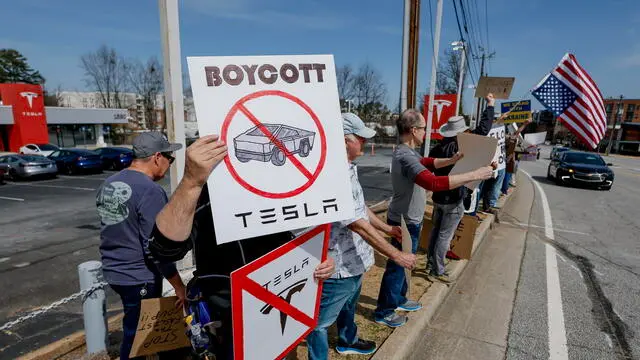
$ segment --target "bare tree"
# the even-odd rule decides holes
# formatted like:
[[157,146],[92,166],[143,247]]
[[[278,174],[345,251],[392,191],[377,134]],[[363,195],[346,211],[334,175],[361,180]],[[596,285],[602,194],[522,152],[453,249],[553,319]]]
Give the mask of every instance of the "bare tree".
[[337,84],[338,88],[339,96],[341,100],[346,100],[351,98],[353,91],[354,79],[354,75],[352,67],[348,63],[336,69]]
[[65,105],[63,103],[62,88],[59,84],[53,91],[49,91],[49,89],[45,87],[43,91],[44,98],[44,102],[45,106],[61,107]]
[[384,83],[380,74],[373,66],[368,63],[364,63],[359,69],[357,74],[354,79],[353,83],[354,97],[356,98],[358,105],[364,105],[370,103],[375,103],[377,102],[382,103],[385,101],[387,89],[386,88],[386,84]]
[[106,108],[125,108],[124,99],[123,95],[127,88],[128,80],[128,67],[127,63],[122,57],[118,55],[115,49],[102,45],[98,50],[81,56],[80,66],[85,72],[85,80],[87,87],[98,93],[99,100],[102,106]]
[[145,118],[145,124],[147,129],[152,129],[157,119],[156,112],[158,95],[163,91],[163,71],[162,66],[156,57],[150,57],[145,65],[138,59],[132,60],[128,62],[128,80],[133,90],[141,97]]
[[[447,49],[438,67],[437,86],[440,94],[457,94],[458,83],[460,75],[460,64],[461,56],[459,52]],[[464,87],[464,78],[463,80],[463,89]]]

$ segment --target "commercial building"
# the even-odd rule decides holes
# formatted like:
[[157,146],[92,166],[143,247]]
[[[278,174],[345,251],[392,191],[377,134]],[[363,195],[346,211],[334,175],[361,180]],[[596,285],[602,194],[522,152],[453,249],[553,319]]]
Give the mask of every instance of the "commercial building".
[[41,85],[21,84],[0,84],[0,151],[18,151],[21,146],[30,143],[51,143],[67,147],[71,147],[79,145],[91,145],[102,146],[106,145],[105,134],[110,134],[109,127],[114,124],[128,124],[131,118],[127,109],[72,108],[66,107],[45,107],[43,93]]

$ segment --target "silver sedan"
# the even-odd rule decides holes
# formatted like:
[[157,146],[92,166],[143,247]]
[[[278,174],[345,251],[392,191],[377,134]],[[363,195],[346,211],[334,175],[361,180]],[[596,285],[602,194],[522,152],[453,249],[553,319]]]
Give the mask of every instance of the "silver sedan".
[[27,178],[37,176],[55,176],[58,170],[55,162],[45,157],[36,155],[11,154],[9,155],[0,156],[0,169],[4,169],[6,176],[14,180],[20,178]]

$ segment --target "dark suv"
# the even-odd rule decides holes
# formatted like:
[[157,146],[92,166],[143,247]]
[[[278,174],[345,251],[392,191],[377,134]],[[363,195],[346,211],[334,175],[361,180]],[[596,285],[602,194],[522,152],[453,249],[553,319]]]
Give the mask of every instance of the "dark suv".
[[558,155],[549,163],[547,178],[555,181],[558,185],[571,184],[582,185],[610,190],[614,180],[614,172],[608,167],[613,164],[607,164],[599,154],[593,153],[573,151],[566,151]]

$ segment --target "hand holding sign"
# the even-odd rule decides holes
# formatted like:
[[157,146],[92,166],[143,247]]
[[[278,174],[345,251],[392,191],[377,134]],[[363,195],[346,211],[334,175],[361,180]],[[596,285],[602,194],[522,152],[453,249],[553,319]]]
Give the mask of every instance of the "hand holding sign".
[[495,106],[495,97],[493,93],[489,93],[485,98],[485,99],[487,102],[487,106]]
[[203,186],[216,165],[227,155],[227,146],[222,142],[218,140],[218,135],[209,135],[201,137],[190,146],[186,149],[185,180],[194,182],[199,186]]

